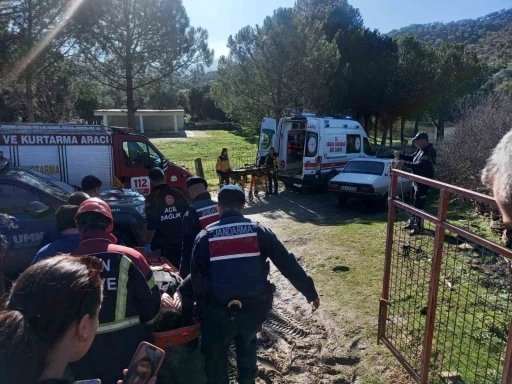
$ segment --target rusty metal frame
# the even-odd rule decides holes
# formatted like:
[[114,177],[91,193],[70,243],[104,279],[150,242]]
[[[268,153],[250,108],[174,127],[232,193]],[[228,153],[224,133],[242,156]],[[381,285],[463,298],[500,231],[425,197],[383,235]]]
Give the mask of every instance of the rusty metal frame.
[[[492,206],[497,207],[495,200],[489,196],[444,183],[422,177],[398,170],[393,170],[391,174],[391,182],[388,203],[388,219],[383,282],[382,296],[380,300],[379,315],[378,341],[383,343],[393,354],[410,375],[412,379],[421,384],[429,384],[429,372],[435,323],[438,294],[443,255],[444,239],[446,230],[455,233],[504,257],[512,260],[512,250],[506,248],[457,226],[447,222],[449,199],[451,194],[459,196]],[[420,372],[416,371],[401,353],[386,336],[386,331],[389,301],[394,229],[396,212],[397,208],[414,214],[434,224],[436,228],[434,242],[434,251],[432,263],[427,305],[427,315],[422,350]],[[396,199],[398,187],[398,177],[406,178],[431,187],[440,190],[439,207],[437,217],[427,213]],[[502,376],[501,384],[512,384],[512,322],[511,320]]]

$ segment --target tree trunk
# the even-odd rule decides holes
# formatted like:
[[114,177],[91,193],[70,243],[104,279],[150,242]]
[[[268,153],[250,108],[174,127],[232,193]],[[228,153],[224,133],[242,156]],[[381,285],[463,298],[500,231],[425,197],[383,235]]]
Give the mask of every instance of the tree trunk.
[[134,94],[132,82],[132,78],[127,75],[126,79],[127,83],[127,110],[128,128],[135,130],[136,128],[136,111],[134,99]]
[[401,146],[404,141],[404,134],[406,119],[403,117],[401,117],[401,121],[400,134]]
[[126,82],[127,112],[128,128],[135,130],[136,128],[136,111],[134,98],[133,79],[132,45],[132,34],[130,22],[130,11],[129,6],[127,2],[124,2],[124,18],[126,29],[125,54],[125,61],[126,69],[125,74]]
[[27,113],[27,121],[30,123],[34,123],[35,119],[34,108],[34,95],[32,86],[33,78],[30,66],[26,68],[25,79],[25,93]]
[[437,141],[439,141],[443,140],[444,136],[444,117],[442,113],[439,113],[439,121],[437,125],[437,138],[436,136]]
[[378,115],[375,115],[374,133],[374,144],[376,147],[377,143],[377,135],[379,118]]
[[[32,66],[29,62],[25,69],[25,93],[27,113],[27,121],[31,123],[35,122],[34,103],[34,96],[32,84],[33,82]],[[27,19],[26,52],[28,54],[32,48],[33,40],[33,13],[32,0],[28,0],[27,3],[27,12],[28,10]]]
[[371,118],[372,117],[364,115],[364,128],[367,136],[369,136],[370,132],[371,122]]
[[393,119],[390,119],[389,124],[389,139],[390,147],[393,147]]
[[381,146],[385,146],[387,139],[387,135],[389,127],[386,121],[382,124],[383,128],[383,132],[381,140]]
[[417,115],[415,121],[414,131],[414,135],[416,135],[419,131],[419,123],[420,117],[421,116]]

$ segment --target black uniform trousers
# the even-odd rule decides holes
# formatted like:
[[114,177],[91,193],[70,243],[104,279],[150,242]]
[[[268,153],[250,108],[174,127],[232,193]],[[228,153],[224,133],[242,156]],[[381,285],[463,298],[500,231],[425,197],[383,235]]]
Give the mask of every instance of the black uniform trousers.
[[277,194],[278,190],[278,185],[277,172],[273,171],[275,172],[267,172],[268,186],[268,194],[272,194],[272,191]]
[[226,185],[230,184],[230,179],[229,174],[230,173],[217,170],[217,175],[219,176],[220,180],[220,182],[225,184]]
[[[423,210],[425,206],[429,187],[424,185],[418,184],[413,185],[414,190],[413,201],[413,206],[418,209]],[[423,230],[423,220],[421,217],[414,215],[412,219],[412,223],[418,228]]]
[[208,384],[230,384],[227,372],[229,350],[231,343],[235,343],[236,349],[238,376],[238,384],[254,384],[257,373],[257,340],[256,336],[269,313],[268,306],[263,300],[261,303],[253,303],[243,306],[236,315],[232,318],[226,304],[214,303],[206,303],[202,308],[200,317],[202,341],[202,352],[205,358],[207,380]]

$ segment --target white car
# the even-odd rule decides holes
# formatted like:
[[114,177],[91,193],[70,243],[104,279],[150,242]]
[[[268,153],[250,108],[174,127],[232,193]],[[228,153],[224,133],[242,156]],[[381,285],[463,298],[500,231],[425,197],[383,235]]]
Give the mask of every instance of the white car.
[[[363,158],[350,161],[343,170],[329,181],[328,188],[329,192],[337,196],[340,205],[344,204],[350,198],[381,201],[383,205],[387,204],[388,193],[390,185],[390,178],[391,166],[394,161],[390,159]],[[410,179],[399,177],[398,182],[398,196],[400,197],[411,194],[412,182]]]

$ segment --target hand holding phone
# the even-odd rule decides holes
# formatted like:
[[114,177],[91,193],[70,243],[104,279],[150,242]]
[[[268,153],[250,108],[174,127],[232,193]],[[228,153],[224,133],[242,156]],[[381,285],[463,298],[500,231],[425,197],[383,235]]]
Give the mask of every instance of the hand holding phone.
[[146,342],[142,342],[135,353],[128,369],[124,372],[125,376],[123,380],[118,382],[124,384],[150,384],[156,382],[156,377],[165,356],[165,352],[161,349],[153,345]]

